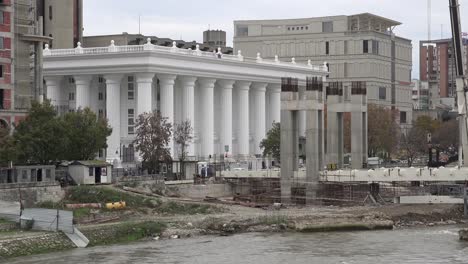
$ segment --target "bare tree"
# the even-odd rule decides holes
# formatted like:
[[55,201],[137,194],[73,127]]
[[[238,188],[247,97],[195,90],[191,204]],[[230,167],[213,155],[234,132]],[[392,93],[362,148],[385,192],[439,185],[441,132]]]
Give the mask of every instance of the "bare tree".
[[143,161],[143,166],[147,168],[151,171],[156,172],[159,170],[159,166],[161,162],[170,162],[171,160],[170,150],[168,146],[171,136],[172,124],[167,122],[168,118],[162,117],[159,111],[154,111],[151,113],[144,113],[139,115],[136,123],[137,133],[134,142],[137,151],[141,153]]
[[174,140],[175,144],[177,144],[180,150],[179,157],[179,159],[181,167],[181,175],[185,177],[185,164],[184,164],[188,154],[187,149],[189,145],[190,141],[191,143],[193,139],[193,128],[192,128],[190,120],[186,120],[181,123],[175,125],[174,132]]
[[392,110],[384,107],[372,104],[368,104],[368,137],[369,155],[384,154],[393,154],[397,149],[399,137],[399,125],[396,120],[397,111]]
[[401,136],[400,145],[400,149],[402,153],[404,158],[408,161],[408,167],[411,167],[417,155],[423,154],[426,149],[427,143],[427,136],[424,130],[415,126],[414,126],[406,134],[402,133]]

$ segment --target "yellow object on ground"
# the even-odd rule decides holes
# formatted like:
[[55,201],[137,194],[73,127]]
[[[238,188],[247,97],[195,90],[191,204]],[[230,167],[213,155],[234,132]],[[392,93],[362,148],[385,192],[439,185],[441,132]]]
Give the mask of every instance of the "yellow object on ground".
[[106,208],[109,209],[122,209],[126,207],[126,202],[124,201],[119,201],[121,202],[106,203]]

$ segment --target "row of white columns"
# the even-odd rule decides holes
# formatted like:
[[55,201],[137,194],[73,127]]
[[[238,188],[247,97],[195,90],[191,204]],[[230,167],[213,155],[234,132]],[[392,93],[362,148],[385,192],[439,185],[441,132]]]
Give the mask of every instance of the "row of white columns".
[[[180,76],[168,74],[138,73],[136,77],[137,89],[137,116],[143,113],[152,111],[152,90],[154,77],[159,78],[160,92],[160,109],[162,116],[167,117],[169,122],[173,124],[175,111],[174,106],[174,92],[176,79],[182,91],[182,108],[176,111],[182,111],[182,120],[190,120],[193,127],[195,120],[195,88],[198,84],[200,96],[200,113],[202,117],[197,125],[201,141],[200,147],[203,158],[215,154],[214,141],[215,120],[214,105],[214,88],[221,89],[222,119],[215,122],[221,122],[220,129],[220,143],[224,146],[229,146],[231,154],[233,143],[233,125],[237,126],[238,135],[237,136],[238,151],[239,156],[248,156],[252,154],[261,154],[260,143],[265,137],[267,130],[266,124],[280,121],[280,84],[271,84],[256,82],[228,80],[190,76]],[[120,129],[120,91],[123,74],[110,74],[103,76],[106,84],[107,101],[106,99],[107,116],[110,126],[114,128],[112,134],[108,139],[107,160],[119,159],[120,140],[121,138]],[[91,81],[91,75],[84,76],[78,75],[74,77],[76,88],[76,108],[90,107]],[[46,77],[47,95],[54,105],[60,101],[60,85],[61,77]],[[238,116],[238,124],[233,124],[233,100],[238,102],[236,111]],[[254,153],[250,153],[250,141],[249,134],[250,130],[254,131],[253,139],[255,148]],[[195,156],[195,148],[192,142],[187,149],[189,156]],[[266,109],[266,93],[269,89],[269,109]],[[249,96],[252,96],[254,109],[249,109]],[[174,153],[174,145],[171,141],[169,145],[172,156]],[[252,115],[254,127],[250,128],[248,123]],[[238,98],[233,98],[233,89],[236,89]]]

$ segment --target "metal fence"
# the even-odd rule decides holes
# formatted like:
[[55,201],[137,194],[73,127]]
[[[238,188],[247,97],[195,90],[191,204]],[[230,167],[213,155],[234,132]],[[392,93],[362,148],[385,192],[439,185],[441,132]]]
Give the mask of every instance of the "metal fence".
[[66,233],[74,233],[73,222],[73,212],[71,211],[48,209],[33,208],[29,208],[22,211],[21,220],[23,221],[32,220],[32,229],[36,230],[53,231],[62,231]]

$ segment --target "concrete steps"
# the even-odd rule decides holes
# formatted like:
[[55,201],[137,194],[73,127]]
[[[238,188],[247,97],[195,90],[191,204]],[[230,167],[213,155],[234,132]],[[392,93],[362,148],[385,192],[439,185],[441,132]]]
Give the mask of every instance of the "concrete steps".
[[74,233],[65,233],[66,236],[79,248],[85,248],[89,244],[89,240],[75,227],[73,227],[74,231]]

